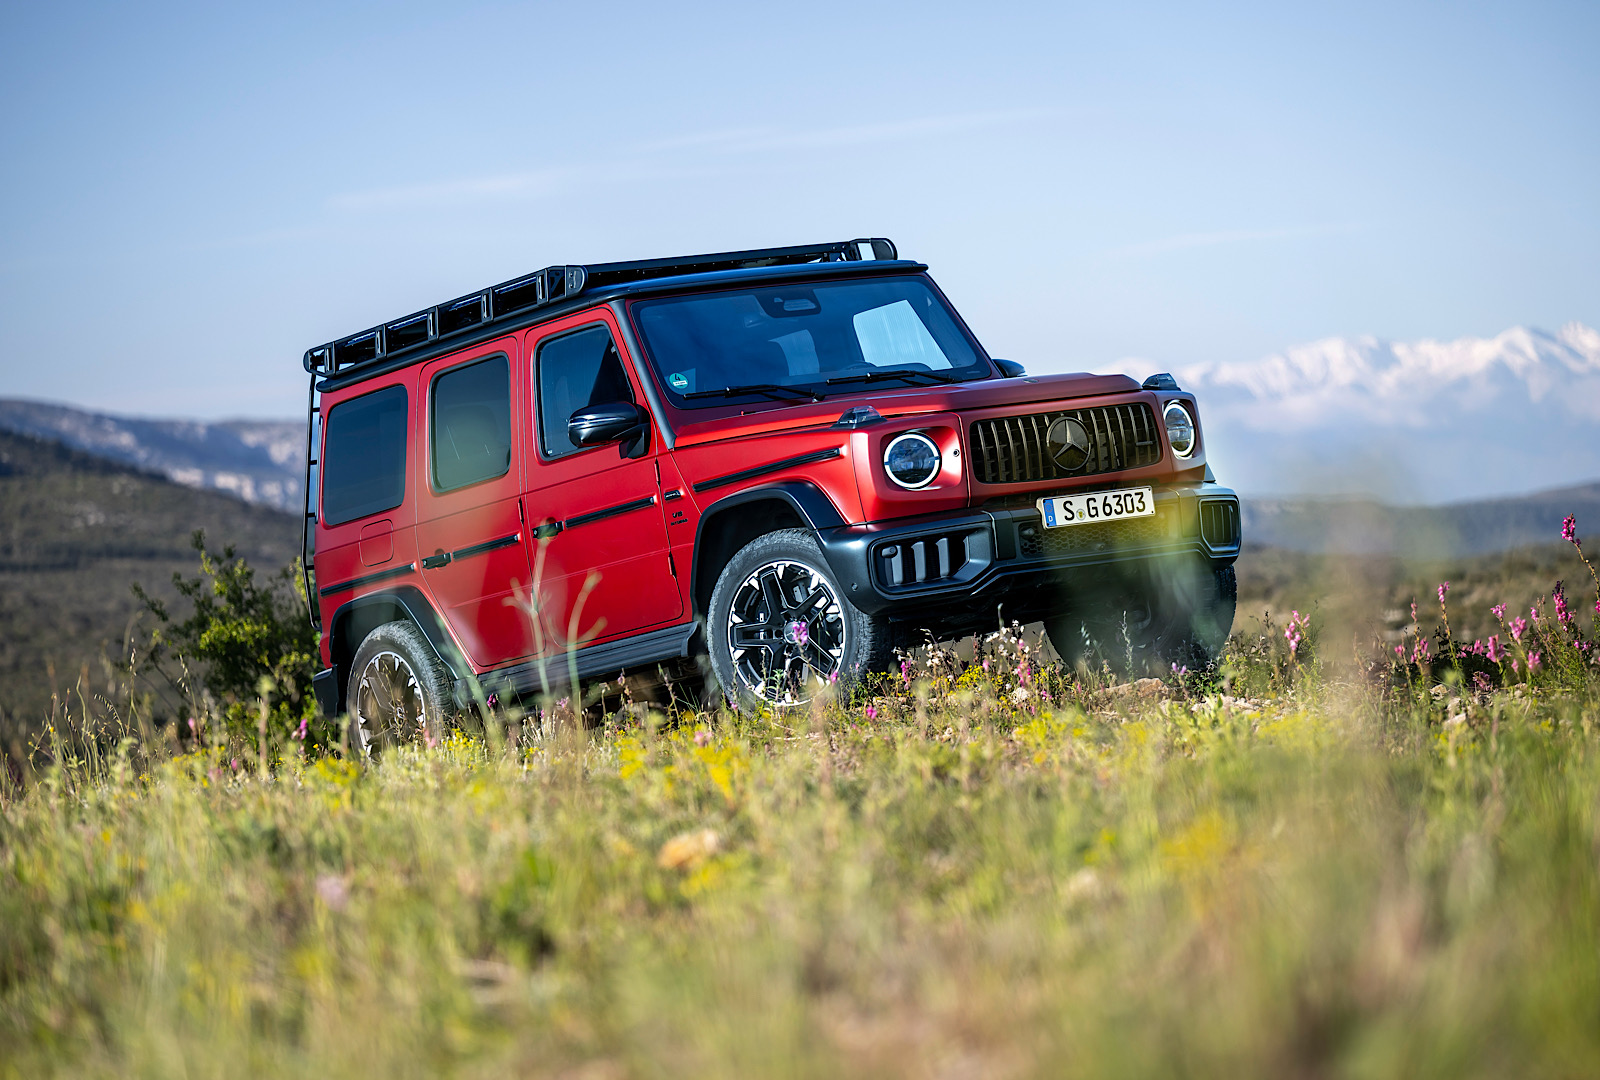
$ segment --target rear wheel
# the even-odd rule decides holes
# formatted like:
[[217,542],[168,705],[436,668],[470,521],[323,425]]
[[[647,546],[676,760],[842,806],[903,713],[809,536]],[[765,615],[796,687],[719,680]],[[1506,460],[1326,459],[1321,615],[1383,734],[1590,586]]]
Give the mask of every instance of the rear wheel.
[[350,720],[349,739],[353,751],[364,757],[380,754],[385,747],[416,740],[424,732],[437,739],[449,714],[450,700],[448,673],[416,626],[404,620],[380,625],[365,637],[352,662],[346,700]]
[[766,707],[787,708],[805,704],[824,686],[847,686],[869,671],[885,668],[889,653],[888,624],[852,606],[827,565],[816,539],[806,530],[790,529],[764,534],[737,552],[720,574],[711,598],[707,634],[713,672],[723,691],[745,708]]
[[1131,677],[1168,674],[1175,666],[1197,671],[1212,667],[1226,645],[1237,607],[1237,580],[1233,565],[1213,569],[1207,561],[1196,559],[1155,565],[1144,594],[1085,602],[1080,609],[1044,621],[1052,646],[1067,664],[1107,665],[1118,674]]

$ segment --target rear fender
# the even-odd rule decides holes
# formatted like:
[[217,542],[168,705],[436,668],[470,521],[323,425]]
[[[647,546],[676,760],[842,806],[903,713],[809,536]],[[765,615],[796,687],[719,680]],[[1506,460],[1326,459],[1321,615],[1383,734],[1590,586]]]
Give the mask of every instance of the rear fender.
[[415,586],[401,586],[396,588],[355,598],[338,607],[328,622],[330,656],[338,698],[338,710],[343,712],[351,662],[363,639],[375,628],[388,622],[402,620],[411,622],[419,628],[439,659],[457,680],[474,673],[426,596]]

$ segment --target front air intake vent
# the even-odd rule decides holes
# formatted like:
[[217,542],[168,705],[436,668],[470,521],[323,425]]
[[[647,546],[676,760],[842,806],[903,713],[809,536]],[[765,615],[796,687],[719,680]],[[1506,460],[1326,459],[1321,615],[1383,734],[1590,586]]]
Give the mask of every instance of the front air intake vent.
[[[1048,482],[1148,466],[1160,461],[1162,450],[1154,414],[1146,403],[1139,403],[998,418],[973,422],[970,433],[978,481],[988,484]],[[1061,419],[1076,419],[1089,443],[1078,452],[1083,461],[1068,469],[1052,455],[1049,431]]]
[[1200,503],[1200,520],[1202,537],[1206,544],[1213,549],[1238,547],[1241,542],[1241,526],[1239,505],[1234,500],[1208,499]]

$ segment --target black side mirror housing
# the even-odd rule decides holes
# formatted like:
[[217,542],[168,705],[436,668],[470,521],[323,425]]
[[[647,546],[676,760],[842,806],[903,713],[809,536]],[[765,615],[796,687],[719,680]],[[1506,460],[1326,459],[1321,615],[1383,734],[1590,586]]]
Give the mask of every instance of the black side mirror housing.
[[1019,362],[1001,359],[992,360],[1000,370],[1003,377],[1008,378],[1022,377],[1026,374],[1024,366]]
[[623,457],[638,457],[648,444],[647,436],[649,425],[648,414],[633,402],[609,402],[588,406],[576,412],[569,418],[568,435],[573,444],[584,447],[598,446],[614,442],[622,442],[621,451]]

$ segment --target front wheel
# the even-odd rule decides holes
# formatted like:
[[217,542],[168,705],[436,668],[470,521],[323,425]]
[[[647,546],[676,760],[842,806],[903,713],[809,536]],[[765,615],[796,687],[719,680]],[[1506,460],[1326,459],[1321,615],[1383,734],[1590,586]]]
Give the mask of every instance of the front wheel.
[[890,650],[887,623],[858,609],[846,598],[811,532],[790,528],[762,535],[737,552],[720,574],[711,599],[706,629],[713,672],[724,693],[749,710],[760,707],[790,708],[807,703],[823,686],[848,686],[867,672],[885,668]]

